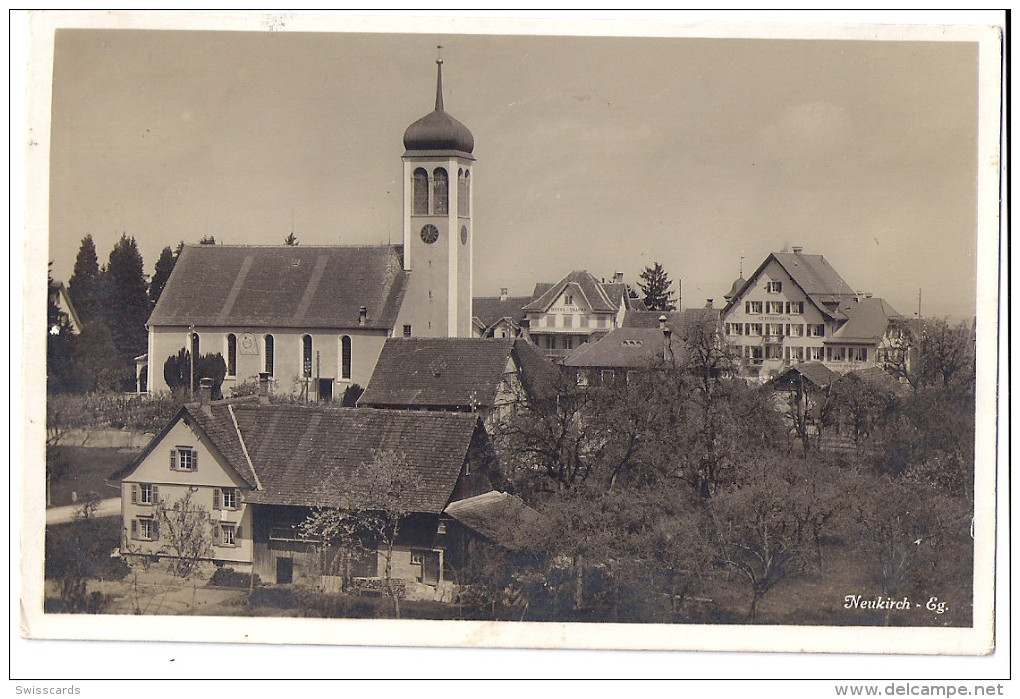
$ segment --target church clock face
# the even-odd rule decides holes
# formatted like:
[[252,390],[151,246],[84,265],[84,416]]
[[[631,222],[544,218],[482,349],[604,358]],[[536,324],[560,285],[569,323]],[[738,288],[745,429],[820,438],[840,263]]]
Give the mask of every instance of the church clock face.
[[462,244],[466,245],[468,240],[468,230],[466,226],[462,226],[460,232],[460,238]]
[[431,224],[427,224],[421,229],[420,234],[421,239],[427,244],[433,244],[439,239],[439,231],[437,227]]

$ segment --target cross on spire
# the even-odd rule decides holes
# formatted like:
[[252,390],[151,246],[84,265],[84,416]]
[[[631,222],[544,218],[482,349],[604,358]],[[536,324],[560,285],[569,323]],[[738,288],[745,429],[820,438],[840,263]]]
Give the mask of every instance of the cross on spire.
[[444,111],[442,80],[442,69],[443,61],[441,54],[442,46],[438,44],[437,49],[437,86],[435,111]]

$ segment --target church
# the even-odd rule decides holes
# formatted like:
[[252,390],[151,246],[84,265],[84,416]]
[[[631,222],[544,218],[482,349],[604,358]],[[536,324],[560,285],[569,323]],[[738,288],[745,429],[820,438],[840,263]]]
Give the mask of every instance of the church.
[[307,246],[201,245],[185,247],[148,322],[148,353],[139,359],[139,381],[155,392],[170,390],[162,374],[165,361],[187,347],[193,355],[222,353],[228,371],[221,390],[226,397],[239,384],[267,375],[272,393],[296,394],[311,400],[337,400],[351,384],[367,385],[387,337],[472,338],[472,191],[474,138],[470,130],[444,110],[442,59],[437,62],[435,109],[409,126],[404,133],[402,244],[369,246]]

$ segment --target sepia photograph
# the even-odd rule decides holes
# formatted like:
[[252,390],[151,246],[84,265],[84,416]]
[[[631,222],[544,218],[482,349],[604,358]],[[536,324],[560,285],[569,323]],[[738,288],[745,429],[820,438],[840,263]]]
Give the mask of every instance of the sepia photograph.
[[984,655],[995,651],[997,403],[1000,332],[1001,31],[993,26],[561,24],[285,14],[40,13],[30,15],[26,203],[23,457],[21,461],[20,626],[25,638],[351,645]]

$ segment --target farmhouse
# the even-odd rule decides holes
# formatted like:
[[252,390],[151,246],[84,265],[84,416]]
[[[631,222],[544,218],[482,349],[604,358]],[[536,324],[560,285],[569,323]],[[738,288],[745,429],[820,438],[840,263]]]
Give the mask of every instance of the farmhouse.
[[386,567],[387,546],[369,537],[362,542],[368,553],[354,559],[346,558],[343,572],[335,569],[342,552],[303,532],[301,525],[317,508],[335,508],[366,513],[387,509],[399,512],[400,532],[392,550],[392,577],[425,596],[436,595],[465,553],[455,549],[465,541],[465,527],[457,527],[457,537],[447,536],[448,508],[461,501],[489,493],[497,466],[487,434],[476,415],[470,413],[378,410],[324,406],[269,405],[254,398],[185,405],[135,461],[110,477],[122,485],[122,553],[156,558],[180,556],[171,528],[191,514],[209,545],[198,558],[255,572],[265,581],[319,583],[326,577],[378,579]]

